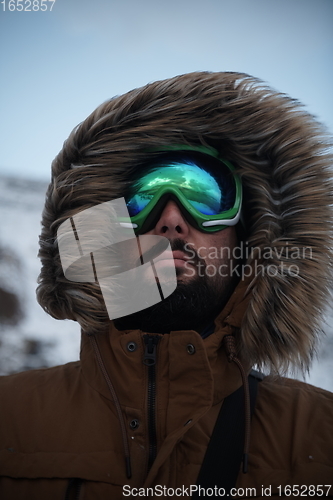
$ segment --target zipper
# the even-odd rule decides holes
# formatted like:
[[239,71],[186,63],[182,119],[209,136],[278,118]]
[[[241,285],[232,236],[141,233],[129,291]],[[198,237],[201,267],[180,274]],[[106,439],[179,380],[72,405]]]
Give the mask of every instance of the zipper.
[[75,500],[79,500],[80,493],[83,480],[78,478],[73,478],[69,480],[69,481],[65,496],[65,500],[69,500],[71,495],[71,492],[74,491],[75,496]]
[[156,361],[157,345],[160,339],[160,335],[144,335],[143,339],[144,339],[145,348],[143,362],[148,368],[148,386],[147,403],[149,448],[148,457],[148,473],[157,455],[156,416]]

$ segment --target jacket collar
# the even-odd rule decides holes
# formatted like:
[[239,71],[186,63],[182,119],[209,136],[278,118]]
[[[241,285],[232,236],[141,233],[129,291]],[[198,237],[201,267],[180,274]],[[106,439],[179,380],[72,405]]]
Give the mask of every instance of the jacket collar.
[[[250,295],[248,291],[248,282],[242,280],[236,288],[222,312],[215,320],[215,329],[211,335],[204,339],[196,332],[192,330],[173,331],[160,337],[157,354],[157,368],[158,383],[163,389],[173,391],[173,381],[179,385],[179,390],[186,390],[186,383],[197,389],[193,393],[193,399],[200,397],[202,404],[207,407],[217,403],[240,387],[242,382],[238,369],[233,363],[229,363],[221,341],[225,335],[232,333],[239,335],[242,318],[247,306]],[[107,332],[95,334],[95,336],[104,365],[113,384],[121,405],[130,407],[139,408],[142,404],[142,389],[146,376],[146,367],[143,363],[145,345],[144,340],[146,333],[140,330],[117,330],[111,321]],[[88,335],[83,332],[81,346],[81,365],[84,377],[90,386],[108,399],[112,398],[100,366]],[[245,360],[241,358],[244,367],[247,372],[251,368]],[[194,346],[195,354],[189,354],[189,345]]]

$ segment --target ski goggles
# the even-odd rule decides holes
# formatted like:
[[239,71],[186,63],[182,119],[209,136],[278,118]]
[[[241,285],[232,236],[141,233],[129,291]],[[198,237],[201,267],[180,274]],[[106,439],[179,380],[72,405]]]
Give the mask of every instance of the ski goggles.
[[[215,149],[202,146],[173,146],[157,150],[162,153],[157,159],[140,169],[140,177],[135,179],[125,199],[131,222],[131,226],[137,234],[142,234],[155,227],[168,200],[174,200],[185,218],[191,225],[203,232],[215,232],[236,224],[240,218],[242,199],[242,188],[240,179],[234,168],[228,161],[220,159],[218,153]],[[125,222],[123,225],[129,227]]]

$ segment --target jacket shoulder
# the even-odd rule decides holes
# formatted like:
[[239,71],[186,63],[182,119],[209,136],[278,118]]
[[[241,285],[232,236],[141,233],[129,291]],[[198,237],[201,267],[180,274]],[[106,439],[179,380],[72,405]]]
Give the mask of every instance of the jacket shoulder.
[[316,435],[321,432],[324,433],[331,430],[330,439],[333,435],[333,393],[300,381],[281,377],[266,377],[259,385],[258,399],[256,409],[256,413],[268,416],[273,421],[279,422],[284,428],[284,434],[288,429],[293,431],[296,435],[304,433],[307,436],[311,430]]
[[3,398],[9,396],[10,400],[17,400],[19,396],[24,399],[29,396],[37,390],[40,391],[51,389],[52,386],[57,386],[60,384],[64,386],[73,384],[75,379],[75,374],[79,375],[80,367],[80,362],[78,361],[50,368],[31,370],[4,376],[0,376],[0,393]]
[[290,408],[291,409],[296,407],[301,403],[303,411],[311,407],[313,403],[326,405],[327,404],[331,409],[330,415],[333,416],[333,410],[332,406],[333,398],[333,393],[318,387],[306,383],[301,381],[283,377],[268,376],[264,378],[260,385],[260,397],[268,399],[272,402],[279,404],[286,405],[286,409]]

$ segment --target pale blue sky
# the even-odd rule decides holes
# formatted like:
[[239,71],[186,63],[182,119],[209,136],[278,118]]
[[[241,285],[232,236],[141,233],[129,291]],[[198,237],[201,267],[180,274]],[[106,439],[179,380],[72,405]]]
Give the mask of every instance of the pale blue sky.
[[261,78],[273,87],[302,101],[308,110],[333,131],[332,67],[333,41],[333,0],[169,0],[164,2],[156,0],[56,0],[52,12],[4,12],[0,2],[0,68],[1,73],[0,114],[1,145],[0,172],[41,179],[49,179],[51,162],[71,130],[102,102],[111,97],[152,81],[196,70],[225,71],[242,71]]

